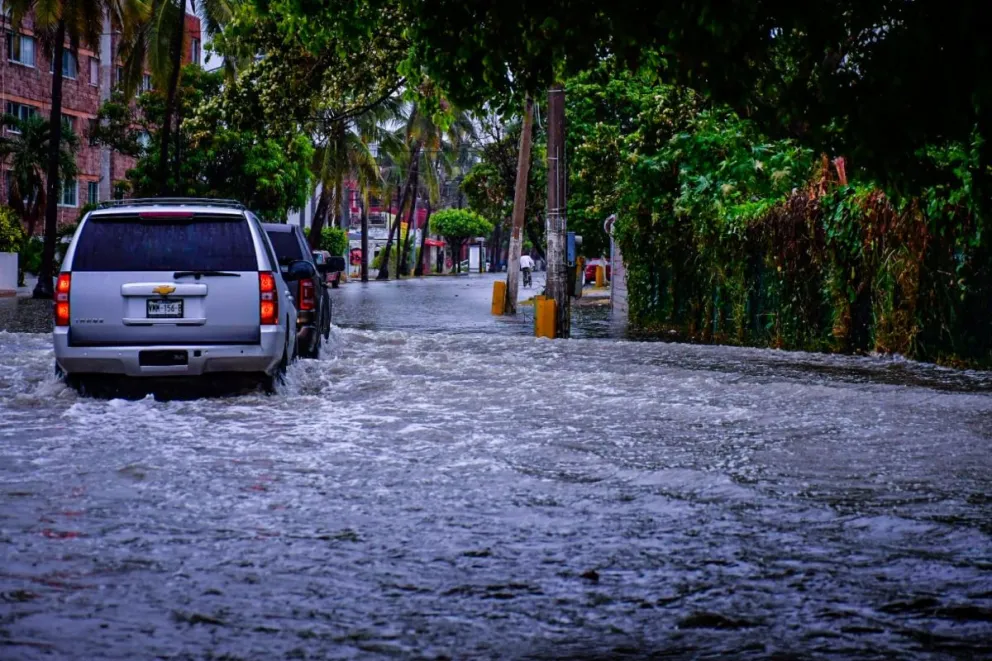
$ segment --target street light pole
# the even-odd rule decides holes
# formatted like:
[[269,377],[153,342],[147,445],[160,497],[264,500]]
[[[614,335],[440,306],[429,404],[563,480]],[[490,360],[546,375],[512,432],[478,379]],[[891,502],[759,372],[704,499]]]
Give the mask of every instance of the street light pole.
[[548,180],[547,209],[547,264],[546,295],[555,301],[556,320],[555,335],[559,338],[567,338],[570,334],[570,300],[567,289],[566,244],[566,195],[567,183],[566,174],[564,128],[565,120],[565,90],[561,84],[557,83],[549,89],[548,100],[547,170]]

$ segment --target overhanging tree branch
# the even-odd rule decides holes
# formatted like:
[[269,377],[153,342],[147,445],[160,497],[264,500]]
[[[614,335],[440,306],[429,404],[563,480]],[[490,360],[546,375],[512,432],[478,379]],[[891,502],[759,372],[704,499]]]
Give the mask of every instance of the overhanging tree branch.
[[316,117],[312,119],[315,121],[322,122],[325,126],[337,123],[358,117],[384,103],[394,96],[406,83],[406,78],[404,77],[398,80],[389,90],[373,101],[338,114],[327,117]]

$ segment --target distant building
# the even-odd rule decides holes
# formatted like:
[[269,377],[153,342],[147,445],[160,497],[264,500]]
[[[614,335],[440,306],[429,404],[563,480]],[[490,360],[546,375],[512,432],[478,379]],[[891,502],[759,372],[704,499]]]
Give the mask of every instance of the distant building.
[[[77,156],[78,176],[75,181],[65,182],[59,204],[59,222],[75,222],[80,207],[90,202],[111,199],[115,182],[125,179],[127,170],[134,166],[135,159],[115,153],[108,149],[89,145],[89,134],[95,124],[100,105],[109,98],[122,76],[123,70],[118,55],[120,35],[113,31],[106,16],[98,55],[91,44],[81,44],[76,58],[67,48],[63,62],[63,116],[80,138],[80,146]],[[32,17],[26,18],[18,32],[14,32],[8,15],[4,13],[2,20],[3,53],[0,57],[0,103],[4,112],[24,118],[38,113],[47,118],[51,107],[52,57],[42,49],[34,34]],[[201,31],[199,18],[187,14],[185,63],[201,63]],[[9,189],[7,166],[3,163],[0,184],[0,199],[6,202]],[[146,75],[142,88],[151,89],[151,75]]]

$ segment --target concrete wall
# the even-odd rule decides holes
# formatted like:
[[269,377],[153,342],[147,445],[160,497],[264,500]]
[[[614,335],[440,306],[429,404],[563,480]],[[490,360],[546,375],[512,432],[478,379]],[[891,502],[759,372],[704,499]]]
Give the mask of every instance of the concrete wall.
[[610,298],[611,312],[611,322],[625,325],[628,321],[628,295],[625,266],[620,248],[616,241],[612,237],[612,227],[611,230],[611,268],[612,272]]
[[17,287],[18,265],[18,255],[15,253],[6,253],[0,252],[0,296],[16,294]]

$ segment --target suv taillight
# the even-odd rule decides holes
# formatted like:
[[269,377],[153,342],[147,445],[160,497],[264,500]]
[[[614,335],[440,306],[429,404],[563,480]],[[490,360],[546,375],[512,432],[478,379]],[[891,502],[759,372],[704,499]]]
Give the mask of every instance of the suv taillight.
[[314,282],[310,279],[304,279],[299,281],[300,310],[307,311],[311,311],[315,309]]
[[276,283],[274,274],[271,272],[259,272],[260,312],[260,325],[276,325],[278,322],[278,302],[276,294]]
[[63,327],[70,325],[70,305],[69,300],[71,285],[71,275],[68,273],[63,273],[59,275],[56,286],[54,314],[55,318],[55,325]]

